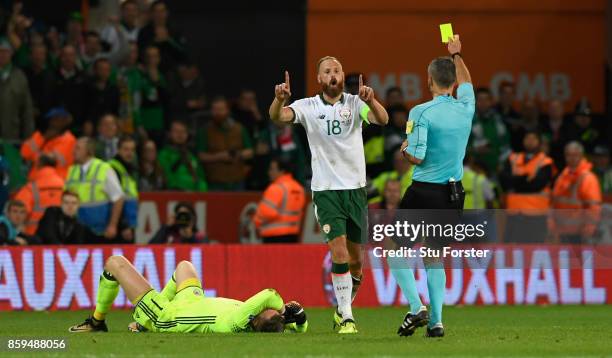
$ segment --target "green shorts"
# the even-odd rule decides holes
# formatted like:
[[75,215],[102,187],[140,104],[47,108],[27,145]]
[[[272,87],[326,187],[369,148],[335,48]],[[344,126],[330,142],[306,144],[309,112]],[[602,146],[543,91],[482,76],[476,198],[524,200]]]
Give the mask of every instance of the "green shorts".
[[347,235],[347,239],[355,243],[365,244],[367,241],[367,194],[365,188],[348,190],[335,190],[317,191],[313,192],[313,202],[315,211],[315,215],[322,230],[325,235],[327,242],[343,235]]
[[194,331],[200,328],[201,323],[190,320],[183,319],[181,312],[182,307],[189,306],[203,299],[204,293],[201,287],[188,286],[176,293],[175,297],[171,301],[166,297],[155,290],[151,290],[144,295],[136,305],[134,309],[133,316],[134,320],[151,332],[187,332]]

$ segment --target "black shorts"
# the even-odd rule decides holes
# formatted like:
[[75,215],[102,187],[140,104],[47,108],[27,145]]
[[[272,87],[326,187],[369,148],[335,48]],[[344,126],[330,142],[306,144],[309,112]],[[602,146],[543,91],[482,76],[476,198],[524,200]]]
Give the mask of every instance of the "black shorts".
[[[407,190],[400,204],[400,209],[409,210],[413,210],[413,213],[406,214],[414,220],[422,221],[426,223],[441,224],[451,224],[453,225],[461,223],[461,214],[464,206],[465,194],[461,182],[457,183],[460,190],[459,200],[455,202],[451,202],[451,190],[448,184],[438,184],[413,181],[411,185]],[[426,247],[437,248],[448,246],[456,241],[452,238],[426,237],[422,241]]]

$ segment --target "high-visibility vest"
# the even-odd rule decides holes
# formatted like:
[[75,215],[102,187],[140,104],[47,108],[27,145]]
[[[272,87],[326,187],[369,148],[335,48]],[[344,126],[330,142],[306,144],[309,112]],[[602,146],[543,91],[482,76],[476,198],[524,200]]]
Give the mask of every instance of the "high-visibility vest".
[[382,173],[372,180],[372,186],[374,186],[379,194],[375,197],[368,200],[368,204],[372,204],[382,202],[384,189],[385,185],[388,180],[397,180],[399,177],[401,187],[401,195],[402,197],[412,182],[412,178],[415,166],[413,164],[408,171],[403,174],[400,179],[398,171],[388,171]]
[[303,216],[305,201],[304,189],[301,184],[294,180],[290,174],[285,174],[275,180],[264,192],[263,197],[258,206],[254,219],[255,226],[259,229],[259,233],[261,237],[270,237],[286,235],[299,235],[301,222]]
[[461,180],[465,193],[464,209],[486,209],[486,201],[484,195],[484,188],[486,177],[482,174],[477,173],[469,167],[464,167],[464,172],[462,182]]
[[383,163],[384,161],[384,136],[380,135],[369,139],[364,145],[364,153],[366,164],[370,164]]
[[554,229],[557,234],[579,234],[586,233],[591,234],[594,232],[601,213],[602,196],[601,191],[597,177],[590,170],[592,165],[583,159],[576,169],[572,171],[568,168],[564,169],[558,178],[552,191],[552,195],[553,219]]
[[36,231],[39,222],[43,215],[46,208],[53,206],[57,206],[61,205],[61,200],[64,184],[64,179],[58,175],[56,169],[51,167],[43,167],[38,170],[35,177],[16,194],[15,199],[20,200],[26,205],[28,216],[24,232],[29,235],[34,235]]
[[29,177],[31,180],[36,174],[38,160],[42,154],[51,154],[55,157],[57,162],[56,169],[58,174],[63,178],[65,178],[69,167],[73,164],[73,150],[77,140],[69,130],[60,135],[47,141],[40,131],[36,131],[33,135],[22,144],[20,151],[23,159],[32,163],[32,169],[30,170]]
[[[510,213],[521,213],[527,215],[544,215],[550,207],[550,185],[546,185],[546,187],[539,192],[535,193],[520,193],[514,192],[508,193],[506,205]],[[525,162],[525,153],[514,153],[510,154],[509,159],[512,171],[512,175],[521,176],[535,177],[539,169],[554,163],[551,158],[540,152],[527,162]]]
[[122,214],[124,220],[126,221],[130,228],[135,228],[137,224],[138,206],[138,199],[139,195],[137,187],[137,180],[131,176],[123,164],[116,159],[109,160],[109,164],[114,168],[118,175],[125,197]]
[[108,171],[112,169],[109,164],[97,158],[93,158],[86,173],[81,173],[81,165],[72,165],[69,170],[66,185],[66,189],[76,192],[79,196],[80,200],[80,205],[78,213],[79,220],[97,234],[102,234],[105,230],[110,219],[111,210],[112,204],[104,189],[104,184],[107,177]]

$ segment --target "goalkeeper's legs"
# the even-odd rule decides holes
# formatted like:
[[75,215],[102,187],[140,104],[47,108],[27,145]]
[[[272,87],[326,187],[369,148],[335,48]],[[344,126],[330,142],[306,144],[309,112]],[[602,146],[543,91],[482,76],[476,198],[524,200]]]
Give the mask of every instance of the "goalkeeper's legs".
[[132,303],[136,303],[145,294],[152,289],[150,284],[141,274],[137,272],[133,265],[123,256],[111,256],[106,261],[103,272],[100,277],[95,310],[92,316],[83,323],[70,328],[70,332],[80,332],[107,331],[104,321],[119,291],[119,285],[123,288],[127,297]]
[[[195,268],[191,262],[187,261],[181,261],[177,266],[174,273],[173,277],[175,280],[173,288],[171,279],[162,292],[162,294],[166,295],[170,301],[170,295],[171,293],[173,298],[175,294],[183,289],[183,288],[192,286],[201,287],[201,283]],[[172,288],[174,289],[174,293],[172,294]],[[164,291],[169,291],[165,294]]]

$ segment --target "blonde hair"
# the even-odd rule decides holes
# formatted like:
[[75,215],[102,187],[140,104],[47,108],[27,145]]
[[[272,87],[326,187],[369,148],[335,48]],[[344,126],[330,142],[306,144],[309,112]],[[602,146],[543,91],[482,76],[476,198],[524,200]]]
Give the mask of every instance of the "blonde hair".
[[322,63],[323,62],[327,60],[333,60],[339,63],[340,65],[340,62],[336,57],[332,56],[325,56],[321,58],[320,58],[317,63],[316,68],[317,72],[319,72],[320,66]]

